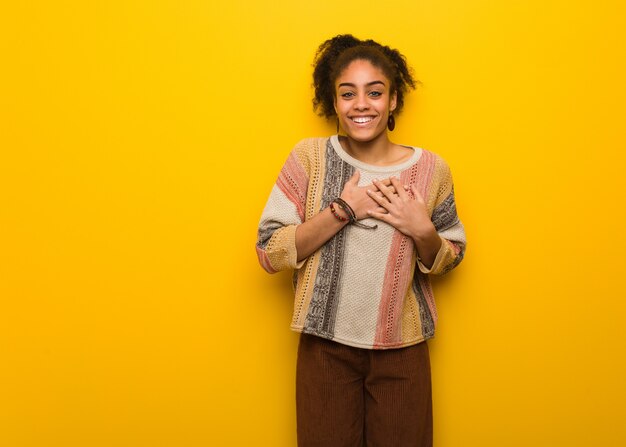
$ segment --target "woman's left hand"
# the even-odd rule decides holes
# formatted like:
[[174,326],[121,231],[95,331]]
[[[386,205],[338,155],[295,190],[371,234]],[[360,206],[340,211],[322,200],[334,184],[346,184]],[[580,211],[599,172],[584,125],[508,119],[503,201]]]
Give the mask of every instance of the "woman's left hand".
[[[370,216],[387,223],[391,225],[404,234],[416,240],[418,240],[432,233],[435,229],[428,213],[424,199],[415,186],[411,184],[409,189],[411,195],[407,192],[396,177],[391,178],[391,185],[386,187],[384,183],[375,180],[373,183],[380,193],[370,190],[367,191],[368,195],[388,212],[384,213],[371,210],[367,212]],[[395,195],[393,192],[395,188]]]

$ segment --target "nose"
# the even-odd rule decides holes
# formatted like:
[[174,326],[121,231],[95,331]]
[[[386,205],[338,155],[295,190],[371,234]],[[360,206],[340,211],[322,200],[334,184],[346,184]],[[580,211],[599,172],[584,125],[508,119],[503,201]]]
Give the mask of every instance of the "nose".
[[358,95],[355,102],[354,103],[354,107],[355,109],[360,111],[365,110],[369,108],[369,104],[367,100],[367,95],[363,94],[359,94],[361,95]]

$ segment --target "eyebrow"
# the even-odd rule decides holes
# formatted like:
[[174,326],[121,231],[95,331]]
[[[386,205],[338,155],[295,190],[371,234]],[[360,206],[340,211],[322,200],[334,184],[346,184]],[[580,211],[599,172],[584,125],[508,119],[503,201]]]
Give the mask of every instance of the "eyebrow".
[[[379,80],[375,80],[366,84],[365,85],[369,87],[370,86],[378,84],[385,86],[385,84],[384,82]],[[338,87],[356,87],[356,85],[352,83],[340,83]]]

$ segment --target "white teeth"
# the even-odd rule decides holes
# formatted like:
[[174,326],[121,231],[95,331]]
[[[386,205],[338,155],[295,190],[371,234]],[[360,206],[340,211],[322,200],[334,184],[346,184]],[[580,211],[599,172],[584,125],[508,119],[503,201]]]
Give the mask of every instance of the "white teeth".
[[352,120],[357,123],[365,123],[369,122],[374,118],[370,117],[353,117]]

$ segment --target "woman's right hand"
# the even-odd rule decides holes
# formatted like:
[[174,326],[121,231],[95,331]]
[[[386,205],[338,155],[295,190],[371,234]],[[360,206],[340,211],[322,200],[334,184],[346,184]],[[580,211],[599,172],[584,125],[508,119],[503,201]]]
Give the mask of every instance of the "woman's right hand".
[[[368,211],[383,213],[387,213],[386,209],[378,204],[378,203],[366,193],[369,190],[380,196],[384,197],[378,188],[372,184],[364,186],[358,186],[360,175],[359,171],[355,169],[355,172],[345,185],[340,198],[347,202],[353,210],[358,220],[370,217]],[[393,194],[397,194],[389,178],[381,180],[381,183],[388,187],[391,186]]]
[[[319,213],[297,226],[295,234],[295,241],[297,257],[297,262],[301,261],[313,253],[349,223],[338,220],[328,207]],[[377,203],[374,196],[370,197],[366,191],[370,190],[384,204],[390,194],[397,195],[395,187],[391,183],[391,179],[382,180],[379,185],[384,185],[387,195],[386,197],[379,188],[372,184],[360,187],[358,185],[360,174],[357,170],[344,186],[340,197],[348,203],[355,213],[358,220],[370,217],[368,211],[387,213],[386,209]],[[347,219],[348,213],[339,207],[338,213],[342,213]]]

